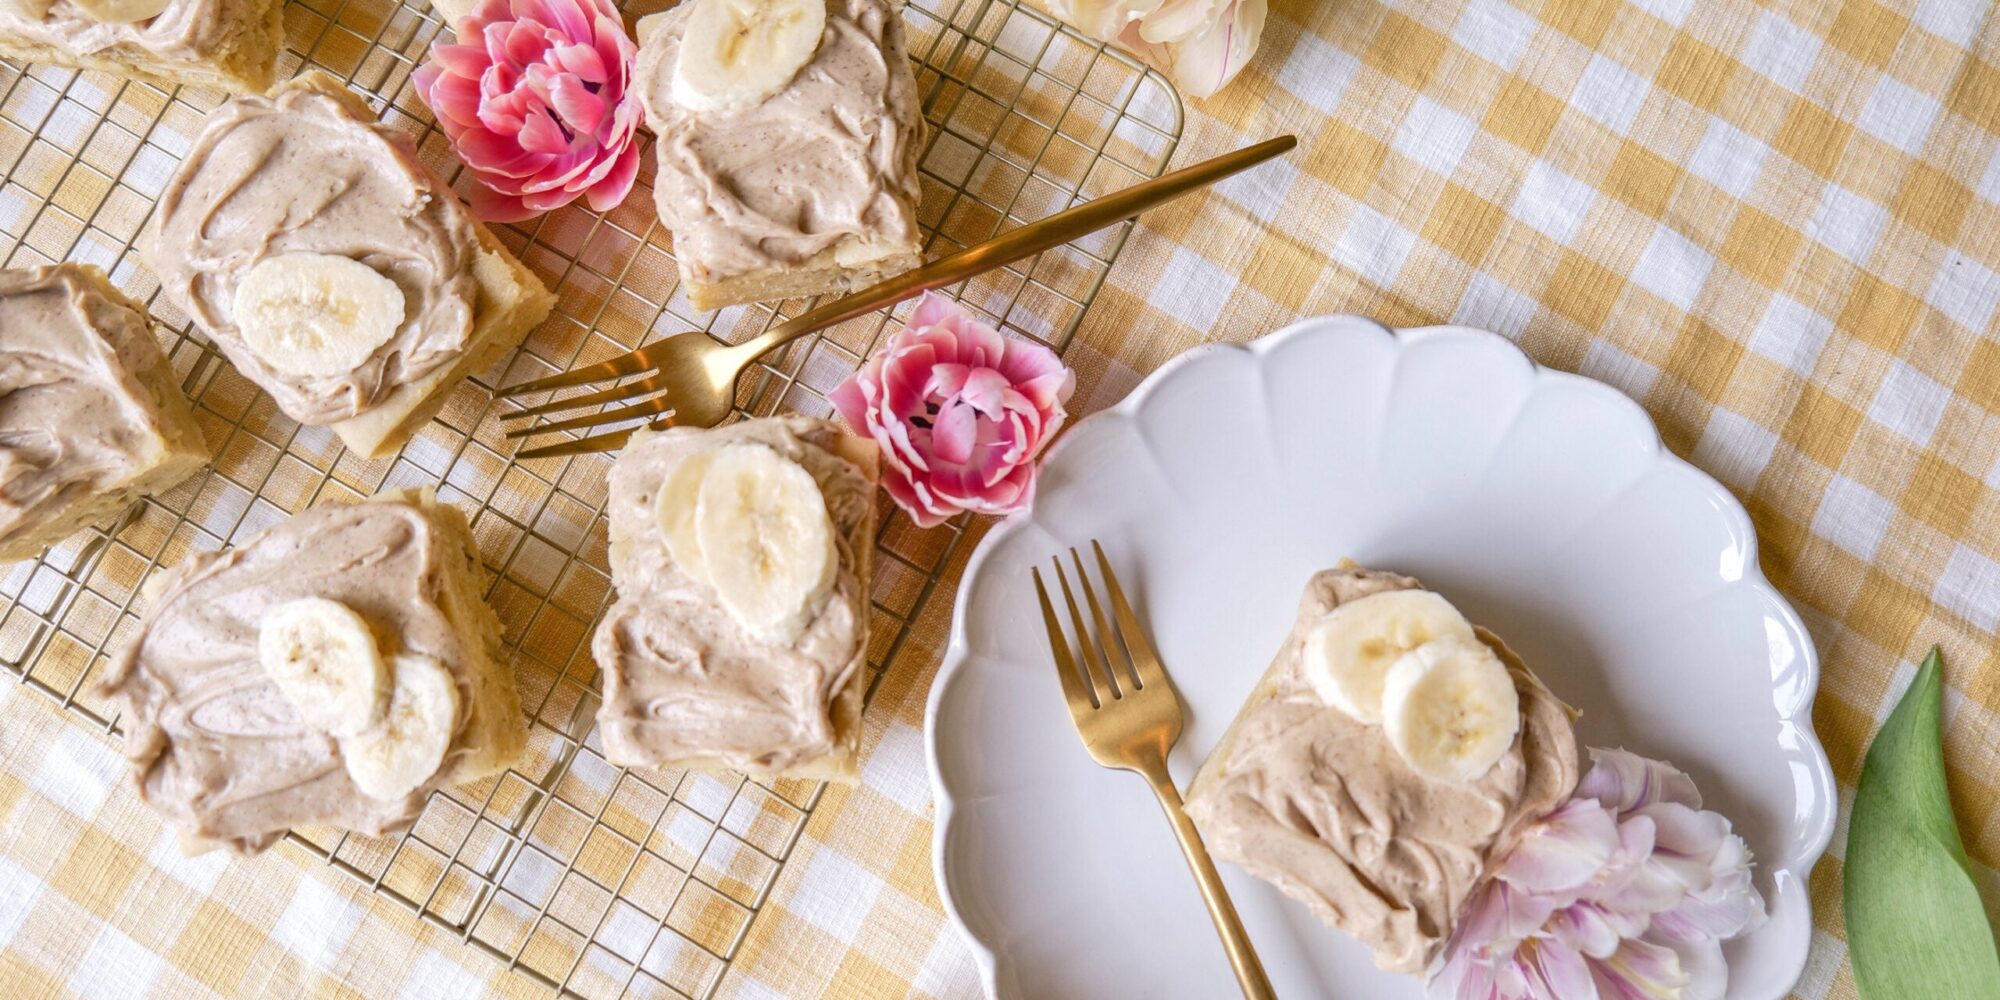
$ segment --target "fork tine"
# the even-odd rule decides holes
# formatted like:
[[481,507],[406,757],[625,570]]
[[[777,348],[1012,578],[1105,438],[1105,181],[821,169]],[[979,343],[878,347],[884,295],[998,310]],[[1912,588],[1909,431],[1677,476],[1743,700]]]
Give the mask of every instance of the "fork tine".
[[1079,717],[1098,706],[1094,687],[1087,685],[1078,670],[1063,634],[1060,623],[1038,568],[1033,568],[1032,573],[1046,628],[1066,700],[1073,715]]
[[655,371],[647,377],[633,382],[582,395],[557,400],[501,414],[499,418],[503,421],[519,419],[557,411],[621,401],[662,391],[666,388],[662,383],[659,372]]
[[505,438],[518,438],[552,432],[598,426],[636,417],[650,416],[671,411],[675,408],[666,396],[659,396],[626,406],[549,423],[512,429],[504,433]]
[[[624,446],[632,435],[634,429],[623,429],[617,431],[570,440],[523,450],[516,453],[515,458],[521,460],[595,453],[615,450]],[[670,421],[663,420],[647,425],[648,429],[659,429],[670,425]]]
[[1115,573],[1100,544],[1094,538],[1091,543],[1098,566],[1109,591],[1109,599],[1119,626],[1119,637],[1125,646],[1140,689],[1164,679],[1164,669],[1145,632],[1121,588]]
[[594,365],[494,390],[495,398],[506,398],[518,395],[574,386],[640,373],[649,367],[642,348]]
[[[1105,660],[1081,614],[1060,559],[1056,557],[1053,561],[1067,606],[1082,651],[1085,670],[1101,702],[1122,697],[1121,685]],[[1080,577],[1079,585],[1087,594],[1091,593],[1088,577]]]
[[[1094,646],[1098,647],[1106,673],[1113,677],[1120,688],[1128,691],[1140,688],[1129,652],[1122,650],[1119,632],[1107,620],[1094,588],[1089,585],[1089,577],[1077,549],[1071,546],[1070,553],[1074,567],[1083,583],[1081,587],[1096,628]],[[1125,665],[1125,672],[1121,675],[1117,666],[1122,659]]]

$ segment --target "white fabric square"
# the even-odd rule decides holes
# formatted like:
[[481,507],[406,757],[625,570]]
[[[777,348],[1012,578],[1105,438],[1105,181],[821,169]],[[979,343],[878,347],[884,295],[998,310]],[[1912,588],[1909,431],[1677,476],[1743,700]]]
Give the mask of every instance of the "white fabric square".
[[410,968],[402,990],[398,993],[399,1000],[480,1000],[487,995],[486,984],[459,964],[433,949],[426,949]]
[[1976,189],[1976,193],[1982,198],[1990,202],[2000,202],[2000,147],[1996,147],[1989,155],[1986,168]]
[[297,955],[310,965],[323,971],[330,971],[361,920],[362,909],[308,874],[298,880],[291,900],[270,931],[272,939]]
[[130,1000],[148,995],[162,965],[161,957],[107,924],[99,932],[67,982],[70,989],[87,1000]]
[[1397,151],[1447,178],[1453,174],[1479,128],[1475,122],[1427,97],[1419,96],[1405,116],[1393,144]]
[[1730,410],[1718,407],[1713,412],[1691,456],[1694,464],[1740,492],[1747,493],[1754,489],[1761,473],[1770,460],[1779,439],[1775,432]]
[[1810,376],[1833,326],[1830,319],[1783,295],[1774,295],[1747,345],[1750,350],[1802,376]]
[[1275,79],[1279,86],[1321,112],[1331,114],[1335,112],[1360,68],[1359,60],[1350,54],[1326,42],[1309,32],[1301,32]]
[[1813,533],[1828,540],[1864,562],[1872,562],[1876,550],[1895,512],[1893,503],[1857,481],[1836,473],[1822,498],[1811,525]]
[[1660,226],[1635,266],[1632,277],[1635,283],[1684,311],[1690,310],[1715,263],[1713,256],[1670,228]]
[[1593,340],[1579,369],[1581,374],[1616,387],[1636,400],[1642,400],[1660,375],[1657,367],[1623,351],[1605,339],[1599,338]]
[[1299,169],[1284,159],[1262,163],[1258,169],[1241,172],[1215,184],[1215,190],[1225,198],[1243,207],[1259,220],[1268,223],[1274,220],[1300,174]]
[[2000,276],[1977,261],[1954,250],[1948,252],[1925,296],[1926,301],[1968,330],[1982,334],[1990,332],[1996,306],[2000,306]]
[[1690,171],[1740,200],[1749,192],[1771,150],[1767,144],[1718,117],[1713,118],[1688,162]]
[[1504,69],[1513,70],[1537,26],[1537,19],[1504,0],[1471,0],[1464,9],[1452,35],[1453,41],[1463,48]]
[[1827,184],[1823,192],[1820,203],[1807,227],[1805,234],[1851,262],[1865,264],[1889,218],[1887,210],[1862,196],[1836,184]]
[[1844,941],[1816,928],[1812,930],[1809,948],[1804,968],[1792,992],[1806,1000],[1822,1000],[1830,994],[1831,988],[1845,957]]
[[1939,101],[1929,95],[1908,86],[1892,77],[1886,75],[1881,78],[1860,116],[1858,123],[1863,130],[1904,151],[1913,154],[1919,152],[1941,109]]
[[1593,56],[1570,97],[1571,104],[1616,133],[1623,134],[1628,131],[1650,89],[1650,84],[1616,61],[1599,54]]
[[1956,547],[1944,571],[1937,580],[1933,592],[1933,599],[1988,633],[2000,631],[2000,563],[1980,552],[1961,544]]
[[1790,90],[1797,92],[1817,59],[1823,43],[1819,37],[1775,12],[1766,12],[1759,19],[1756,28],[1740,59],[1748,68]]
[[1569,244],[1576,234],[1596,197],[1596,189],[1564,173],[1544,161],[1537,161],[1530,169],[1509,209],[1510,215],[1560,244]]
[[1928,444],[1951,396],[1949,389],[1900,359],[1892,359],[1889,369],[1868,410],[1869,418],[1919,445]]
[[214,851],[191,857],[182,852],[177,833],[170,825],[161,829],[147,855],[148,861],[152,866],[192,889],[205,894],[211,892],[218,878],[227,866],[228,854],[223,851]]
[[124,770],[117,754],[94,738],[75,728],[66,728],[56,735],[30,782],[35,789],[63,809],[84,820],[89,820],[96,815]]
[[1178,246],[1168,260],[1148,299],[1156,307],[1179,318],[1199,330],[1211,330],[1235,286],[1237,280],[1227,272],[1208,261],[1190,247]]
[[1393,283],[1416,240],[1416,235],[1382,214],[1366,206],[1359,206],[1344,233],[1333,249],[1331,255],[1335,262],[1345,266],[1376,286],[1386,287]]
[[911,982],[912,989],[935,997],[969,997],[981,995],[980,977],[973,955],[961,936],[948,928],[937,935],[918,972]]
[[845,944],[853,944],[885,885],[883,879],[828,847],[820,846],[808,862],[806,870],[786,908],[794,915]]
[[1912,19],[1917,25],[1961,48],[1971,48],[1981,23],[1990,6],[1977,0],[1920,0]]
[[43,888],[43,883],[37,876],[11,861],[0,859],[0,948],[4,948],[11,941],[34,907]]
[[1692,9],[1694,0],[1635,0],[1636,5],[1668,24],[1678,26],[1682,24]]
[[1480,273],[1474,275],[1451,317],[1451,322],[1497,333],[1517,341],[1535,314],[1538,304],[1533,298],[1517,291],[1490,275]]
[[882,794],[912,813],[921,816],[929,809],[931,798],[923,736],[915,727],[899,722],[891,722],[862,768],[862,784]]

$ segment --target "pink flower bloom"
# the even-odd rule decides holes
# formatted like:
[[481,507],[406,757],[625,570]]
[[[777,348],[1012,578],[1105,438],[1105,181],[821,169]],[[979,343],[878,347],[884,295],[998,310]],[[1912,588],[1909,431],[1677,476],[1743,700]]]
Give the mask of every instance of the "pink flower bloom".
[[1268,11],[1268,0],[1045,0],[1051,11],[1091,37],[1120,46],[1168,76],[1183,95],[1205,99],[1227,85],[1247,64],[1258,47]]
[[433,42],[428,60],[413,72],[413,82],[477,181],[469,203],[477,216],[490,221],[515,222],[561,207],[583,195],[594,210],[606,211],[623,201],[633,184],[638,168],[638,150],[632,141],[642,113],[627,91],[636,48],[611,0],[487,0],[456,25],[457,44]]
[[1074,375],[1049,348],[1003,337],[948,298],[926,292],[907,323],[848,380],[827,396],[850,427],[877,442],[884,460],[884,486],[921,527],[935,526],[961,510],[1002,516],[1024,508],[1033,497],[1037,455],[1066,421],[1065,404],[1074,390]]
[[1456,1000],[1720,1000],[1728,979],[1720,943],[1757,927],[1765,920],[1764,902],[1751,881],[1749,851],[1723,816],[1702,810],[1692,779],[1672,766],[1618,750],[1592,749],[1593,766],[1569,801],[1533,826],[1502,860],[1491,878],[1476,890],[1446,947],[1444,963],[1428,987],[1432,998]]

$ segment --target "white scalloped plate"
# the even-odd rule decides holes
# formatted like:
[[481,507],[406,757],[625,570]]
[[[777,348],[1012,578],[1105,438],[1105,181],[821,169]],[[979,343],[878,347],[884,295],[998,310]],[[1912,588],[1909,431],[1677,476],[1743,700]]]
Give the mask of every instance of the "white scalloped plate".
[[[990,531],[964,573],[949,650],[929,702],[927,737],[937,806],[935,866],[944,902],[976,951],[989,993],[1013,999],[1235,996],[1234,981],[1167,825],[1138,777],[1096,767],[1080,744],[1061,699],[1028,569],[1068,545],[1100,538],[1129,588],[1190,711],[1171,767],[1183,787],[1220,736],[1287,632],[1306,578],[1343,557],[1417,575],[1512,644],[1557,693],[1582,710],[1583,743],[1620,746],[1681,764],[1750,843],[1773,919],[1731,948],[1731,1000],[1782,998],[1803,968],[1811,930],[1806,876],[1829,840],[1837,807],[1829,766],[1809,721],[1819,671],[1811,642],[1794,611],[1759,572],[1752,524],[1729,491],[1663,448],[1645,411],[1612,388],[1575,375],[1539,368],[1502,337],[1451,326],[1396,332],[1355,316],[1305,321],[1249,345],[1200,348],[1154,374],[1122,404],[1078,424],[1048,457],[1035,509]],[[1363,948],[1262,883],[1225,863],[1225,879],[1281,997],[1418,998],[1417,981],[1375,971]]]

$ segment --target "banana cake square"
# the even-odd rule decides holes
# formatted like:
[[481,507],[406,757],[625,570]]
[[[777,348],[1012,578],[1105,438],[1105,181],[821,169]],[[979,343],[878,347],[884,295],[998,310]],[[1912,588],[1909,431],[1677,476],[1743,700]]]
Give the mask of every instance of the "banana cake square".
[[43,267],[0,270],[0,562],[33,557],[83,527],[110,519],[141,496],[168,490],[207,464],[209,451],[167,358],[150,332],[144,308],[114,287],[100,269],[91,265],[65,263]]
[[442,405],[450,386],[495,364],[549,314],[554,297],[468,210],[438,175],[416,158],[412,139],[379,122],[359,96],[325,73],[313,72],[288,83],[273,97],[237,97],[212,114],[162,193],[142,246],[168,300],[188,314],[241,372],[271,395],[283,413],[303,424],[330,427],[354,452],[371,459],[394,451]]
[[526,732],[514,678],[501,656],[499,621],[485,600],[477,550],[464,515],[425,489],[390,492],[362,502],[311,508],[228,550],[200,553],[147,580],[140,628],[114,657],[99,691],[121,709],[125,749],[141,798],[175,824],[188,854],[224,847],[239,853],[261,852],[294,826],[320,824],[375,837],[410,828],[435,790],[496,774],[519,761]]
[[870,285],[921,264],[922,244],[917,215],[925,127],[897,0],[689,0],[639,21],[635,87],[658,141],[655,195],[659,216],[670,230],[683,286],[696,309],[852,290]]
[[626,766],[728,768],[751,773],[851,782],[857,778],[856,757],[868,642],[870,568],[874,543],[878,454],[873,445],[824,420],[773,416],[710,430],[683,428],[641,432],[627,445],[609,473],[610,558],[617,598],[596,629],[592,649],[604,683],[597,720],[608,760]]
[[1437,956],[1476,886],[1524,829],[1568,798],[1579,776],[1572,714],[1494,634],[1470,624],[1452,605],[1411,577],[1343,564],[1308,581],[1291,634],[1187,790],[1186,809],[1214,857],[1236,864],[1308,907],[1322,922],[1351,934],[1371,949],[1378,968],[1421,974]]
[[167,88],[184,85],[260,94],[272,85],[278,52],[283,43],[283,0],[0,0],[0,59],[103,71]]

